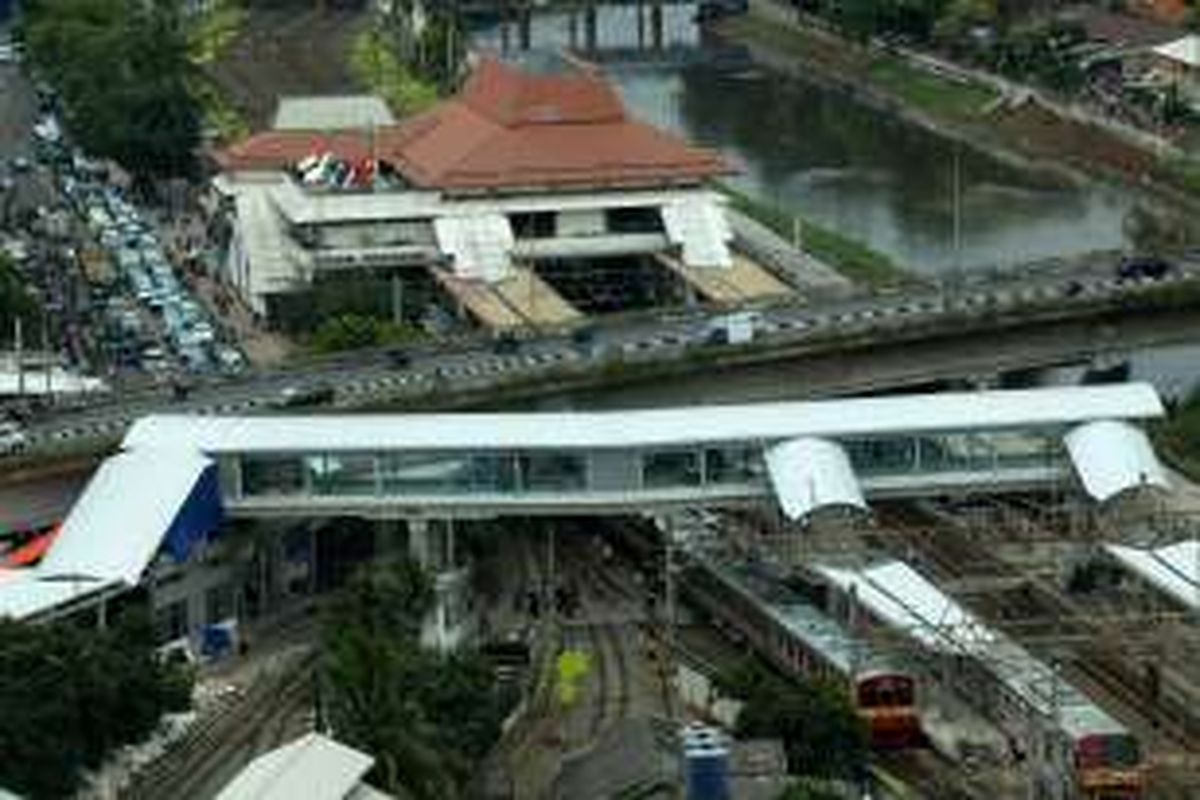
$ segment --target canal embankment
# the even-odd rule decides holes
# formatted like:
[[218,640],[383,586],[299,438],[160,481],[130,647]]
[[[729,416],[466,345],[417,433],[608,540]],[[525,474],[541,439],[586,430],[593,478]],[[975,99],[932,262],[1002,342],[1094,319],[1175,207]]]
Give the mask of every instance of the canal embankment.
[[1179,153],[1163,147],[1156,137],[1125,135],[1090,121],[1076,109],[1062,107],[1033,91],[1023,91],[997,78],[988,80],[966,69],[938,69],[939,61],[851,41],[771,0],[750,0],[750,14],[721,22],[719,34],[750,49],[755,60],[780,72],[847,92],[856,100],[1015,167],[1040,171],[1067,181],[1082,182],[1095,177],[1134,188],[1159,201],[1200,210],[1200,170],[1191,169]]

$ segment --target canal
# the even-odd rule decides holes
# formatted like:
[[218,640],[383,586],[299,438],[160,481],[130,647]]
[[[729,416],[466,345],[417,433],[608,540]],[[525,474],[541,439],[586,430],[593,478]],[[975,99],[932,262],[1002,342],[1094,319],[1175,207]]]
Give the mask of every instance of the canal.
[[[694,21],[695,7],[690,4],[663,5],[661,27],[652,24],[648,4],[599,5],[592,34],[582,13],[547,9],[534,12],[527,35],[533,49],[569,49],[603,65],[635,115],[721,151],[741,172],[730,182],[749,194],[871,245],[912,271],[930,276],[956,269],[979,270],[1126,246],[1129,215],[1138,201],[1129,192],[1095,182],[1067,182],[1003,162],[858,101],[840,90],[782,74],[754,61],[748,52],[701,30]],[[490,21],[476,24],[475,45],[516,56],[521,42],[520,26]],[[959,232],[956,246],[954,205],[957,193]]]

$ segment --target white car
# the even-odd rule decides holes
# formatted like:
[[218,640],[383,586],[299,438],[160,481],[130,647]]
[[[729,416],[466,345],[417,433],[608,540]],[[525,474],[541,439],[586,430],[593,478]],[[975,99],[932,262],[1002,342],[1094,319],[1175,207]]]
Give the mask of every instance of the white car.
[[22,452],[27,444],[27,437],[16,422],[0,422],[0,455],[9,455]]

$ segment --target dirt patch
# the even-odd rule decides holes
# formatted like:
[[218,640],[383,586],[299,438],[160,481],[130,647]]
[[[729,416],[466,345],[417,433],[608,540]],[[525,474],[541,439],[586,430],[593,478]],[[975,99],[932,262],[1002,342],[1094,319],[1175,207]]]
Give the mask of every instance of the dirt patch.
[[259,8],[252,6],[240,34],[221,57],[205,69],[247,121],[253,131],[269,127],[279,96],[343,94],[363,91],[348,69],[347,55],[352,38],[370,23],[370,14],[360,10],[331,9]]
[[997,118],[1001,135],[1018,144],[1021,150],[1036,157],[1073,165],[1083,169],[1100,167],[1118,174],[1126,179],[1139,180],[1150,172],[1156,163],[1153,155],[1099,129],[1064,117],[1045,107],[1032,103],[1027,103],[1019,109],[999,112]]

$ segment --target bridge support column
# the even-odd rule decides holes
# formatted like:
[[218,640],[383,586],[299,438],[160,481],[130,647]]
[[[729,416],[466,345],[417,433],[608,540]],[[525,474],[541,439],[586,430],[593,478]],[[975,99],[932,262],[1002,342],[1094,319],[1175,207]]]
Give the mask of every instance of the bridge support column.
[[433,649],[453,650],[468,634],[472,627],[469,613],[469,569],[459,565],[456,555],[454,522],[450,519],[413,519],[408,521],[409,555],[432,574],[435,596],[434,608],[425,622],[421,635],[422,644]]

